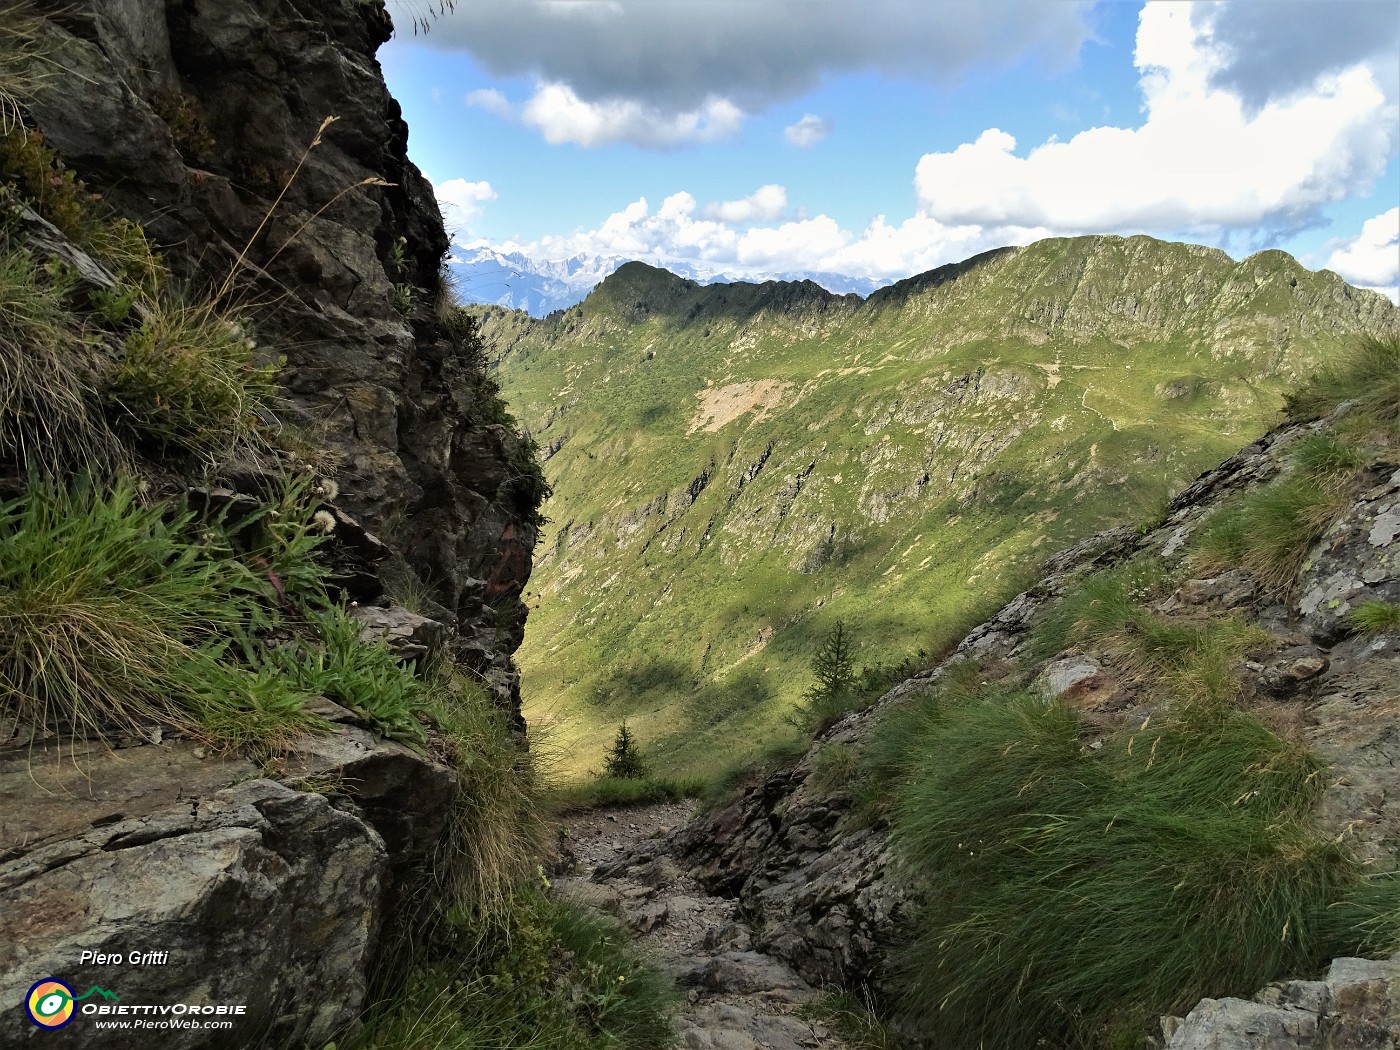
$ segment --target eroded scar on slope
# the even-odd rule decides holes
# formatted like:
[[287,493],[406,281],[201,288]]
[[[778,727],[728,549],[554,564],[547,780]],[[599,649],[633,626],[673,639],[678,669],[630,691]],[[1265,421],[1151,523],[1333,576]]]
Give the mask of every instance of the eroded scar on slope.
[[756,421],[764,418],[770,410],[784,404],[787,393],[792,387],[791,383],[778,380],[759,380],[742,382],[716,388],[708,388],[697,393],[699,403],[687,433],[692,435],[698,431],[715,432],[745,413],[754,412]]

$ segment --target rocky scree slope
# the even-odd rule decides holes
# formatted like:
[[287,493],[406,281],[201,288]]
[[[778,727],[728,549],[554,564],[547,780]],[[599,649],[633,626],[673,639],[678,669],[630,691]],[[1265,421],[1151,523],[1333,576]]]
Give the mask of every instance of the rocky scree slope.
[[[115,213],[138,221],[169,267],[193,287],[230,288],[256,322],[259,345],[285,349],[283,433],[327,480],[306,512],[324,516],[337,580],[368,638],[383,638],[407,661],[438,650],[482,680],[517,728],[522,728],[513,652],[520,640],[540,492],[531,452],[436,302],[447,239],[429,185],[406,157],[406,130],[373,56],[392,28],[382,2],[182,4],[157,0],[95,0],[83,3],[21,5],[49,75],[26,101],[25,120]],[[420,881],[439,848],[461,774],[444,755],[379,737],[361,715],[323,699],[307,709],[331,730],[300,738],[276,758],[212,749],[199,739],[153,724],[103,739],[62,738],[0,707],[0,1045],[80,1045],[92,1032],[77,1022],[59,1033],[36,1029],[20,1006],[31,983],[47,975],[114,989],[126,1003],[240,1003],[249,1011],[220,1045],[321,1045],[354,1027],[394,938],[431,888]],[[219,463],[210,475],[184,459],[141,463],[150,494],[180,496],[221,513],[263,515],[270,482],[265,462]],[[75,274],[77,298],[92,302],[118,290],[110,272],[37,216],[6,205],[7,236],[22,237],[36,262]],[[82,953],[169,952],[167,965],[111,968],[78,961]],[[6,499],[25,491],[39,465],[16,454],[4,464]],[[426,618],[392,606],[386,594],[427,586]],[[162,1046],[212,1046],[208,1032],[165,1031]],[[106,1032],[111,1047],[149,1046],[149,1031]]]
[[520,658],[534,695],[551,698],[578,730],[572,742],[583,766],[594,765],[622,717],[672,766],[710,774],[707,756],[758,746],[781,733],[781,719],[807,684],[807,661],[838,618],[846,620],[857,643],[882,642],[857,660],[896,658],[956,642],[971,603],[1010,592],[1047,553],[1104,526],[1148,518],[1201,471],[1268,427],[1283,387],[1359,333],[1384,335],[1400,328],[1394,304],[1269,251],[1237,263],[1217,250],[1145,238],[1085,237],[994,252],[902,282],[865,299],[830,294],[810,282],[703,287],[638,262],[622,266],[578,306],[541,321],[493,308],[480,311],[484,338],[522,420],[542,445],[554,496],[541,547],[531,632]]
[[[1172,718],[1172,708],[1120,646],[1090,641],[1047,653],[1037,628],[1066,596],[1083,592],[1085,582],[1131,565],[1160,583],[1143,598],[1155,622],[1178,628],[1227,620],[1249,624],[1248,643],[1230,660],[1235,702],[1326,763],[1318,816],[1324,831],[1379,876],[1391,872],[1400,829],[1395,718],[1400,700],[1400,467],[1392,451],[1364,464],[1285,586],[1270,588],[1250,569],[1226,566],[1206,573],[1193,550],[1227,505],[1289,474],[1299,449],[1337,423],[1331,420],[1283,425],[1203,475],[1172,501],[1160,523],[1147,530],[1116,528],[1074,545],[1049,560],[1042,578],[969,633],[947,660],[896,686],[873,708],[851,714],[818,737],[794,767],[746,783],[731,803],[699,817],[678,835],[673,848],[707,889],[734,898],[756,930],[755,947],[788,962],[809,982],[849,987],[888,1007],[895,1000],[894,955],[919,901],[937,911],[939,887],[916,882],[892,837],[888,782],[873,800],[855,773],[881,722],[959,680],[1018,684],[1074,711],[1082,721],[1081,749],[1099,748],[1113,733]],[[1322,979],[1298,972],[1254,998],[1212,998],[1161,1022],[1154,1045],[1175,1048],[1276,1048],[1388,1047],[1400,1044],[1400,962],[1338,960]],[[1390,613],[1363,630],[1355,617],[1363,606]],[[1255,988],[1219,989],[1219,995],[1250,996]]]
[[555,895],[611,914],[624,922],[656,961],[685,989],[685,1000],[677,1006],[676,1032],[680,1046],[697,1050],[848,1050],[829,1026],[801,1014],[803,1005],[811,1003],[817,993],[786,964],[753,949],[751,933],[733,900],[711,895],[677,864],[671,850],[672,834],[689,819],[695,804],[686,802],[578,814],[566,820],[549,870]]

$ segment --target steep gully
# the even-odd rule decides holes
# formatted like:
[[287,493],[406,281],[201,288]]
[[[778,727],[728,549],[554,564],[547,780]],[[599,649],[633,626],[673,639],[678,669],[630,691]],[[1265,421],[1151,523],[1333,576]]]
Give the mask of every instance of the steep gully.
[[623,920],[654,959],[674,976],[683,993],[677,1015],[678,1044],[688,1050],[846,1050],[846,1045],[822,1023],[803,1016],[802,1006],[816,996],[814,989],[786,964],[753,948],[751,932],[734,900],[712,895],[676,862],[672,835],[692,817],[693,803],[665,803],[633,809],[588,812],[574,816],[563,826],[551,870],[554,892],[562,898],[608,912]]

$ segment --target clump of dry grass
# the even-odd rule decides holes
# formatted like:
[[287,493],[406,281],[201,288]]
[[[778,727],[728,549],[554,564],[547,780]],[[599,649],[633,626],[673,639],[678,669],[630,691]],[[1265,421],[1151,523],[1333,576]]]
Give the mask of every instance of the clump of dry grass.
[[102,415],[99,403],[101,355],[67,304],[72,280],[58,267],[41,267],[24,248],[0,248],[0,452],[41,469],[58,470],[81,462],[95,466],[112,462],[117,445]]
[[244,322],[206,302],[187,303],[168,296],[143,302],[140,323],[124,340],[122,358],[106,388],[106,398],[116,411],[118,423],[138,441],[148,443],[160,451],[183,453],[214,463],[241,451],[264,448],[273,419],[272,407],[277,397],[277,364],[260,364],[256,359],[256,344]]

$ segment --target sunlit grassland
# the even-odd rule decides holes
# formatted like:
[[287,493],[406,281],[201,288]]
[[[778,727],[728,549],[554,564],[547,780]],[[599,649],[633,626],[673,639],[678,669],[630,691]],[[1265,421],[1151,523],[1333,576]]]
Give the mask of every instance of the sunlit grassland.
[[[1325,280],[1270,252],[1258,257],[1248,285],[1222,270],[1212,291],[1197,272],[1225,265],[1182,246],[1164,246],[1165,271],[1180,270],[1189,302],[1130,309],[1153,285],[1137,271],[1104,277],[1113,260],[1088,263],[1075,284],[1060,275],[1054,252],[1036,245],[998,277],[999,260],[928,292],[886,297],[883,305],[787,303],[755,288],[695,289],[650,270],[607,281],[588,301],[551,322],[533,322],[504,358],[498,375],[517,413],[544,447],[563,440],[545,466],[554,491],[528,599],[532,609],[522,653],[528,717],[561,719],[573,771],[595,768],[621,717],[681,774],[703,773],[756,753],[787,732],[782,719],[806,686],[809,657],[838,618],[851,625],[860,659],[873,662],[940,648],[948,629],[974,607],[1010,594],[1044,557],[1097,528],[1154,521],[1173,492],[1276,422],[1282,389],[1345,342],[1344,324],[1282,347],[1272,317],[1289,303],[1288,279]],[[1039,317],[1072,283],[1079,298],[1053,323]],[[703,423],[727,395],[733,418],[708,430]],[[1103,278],[1098,307],[1081,302],[1083,289]]]

